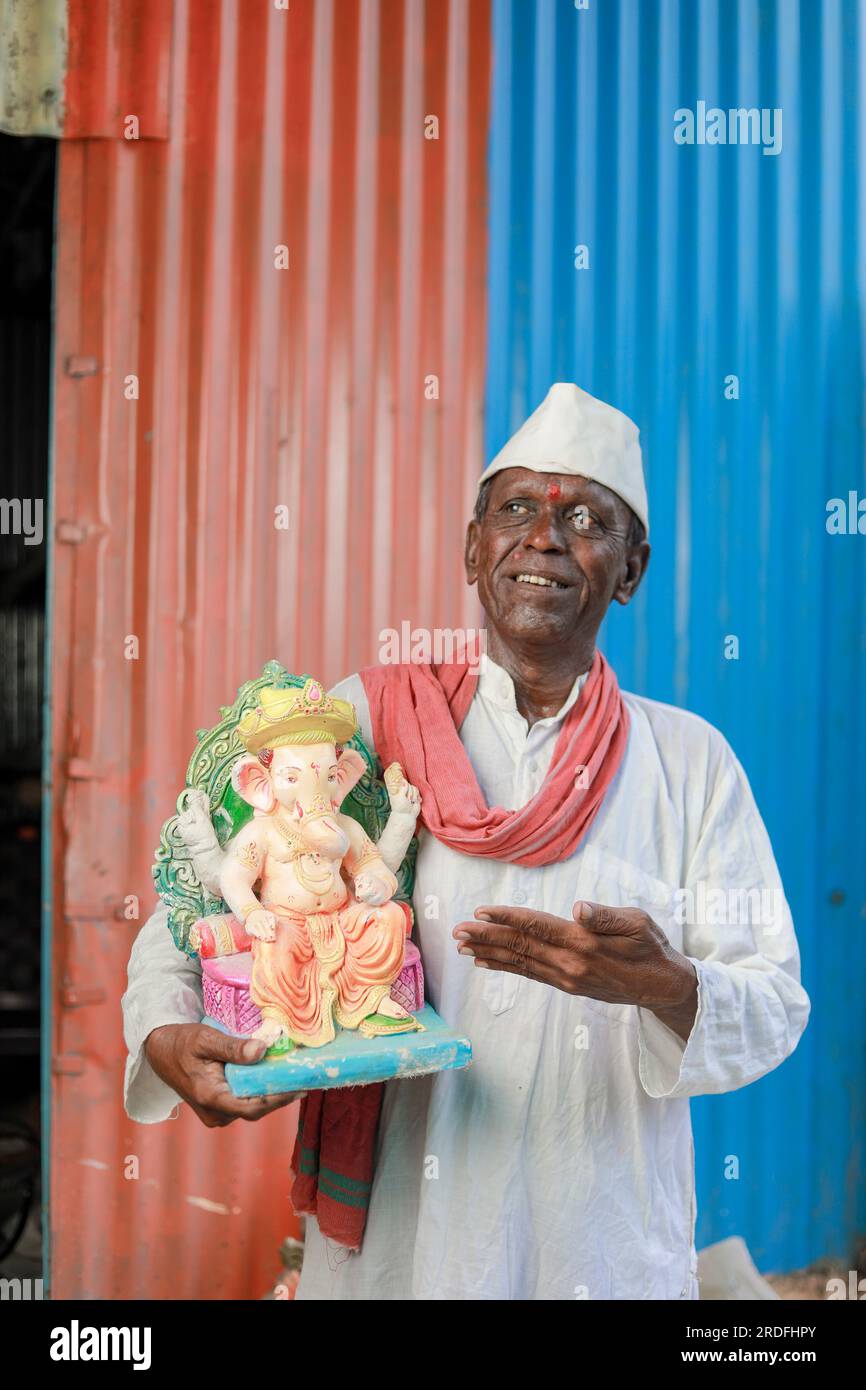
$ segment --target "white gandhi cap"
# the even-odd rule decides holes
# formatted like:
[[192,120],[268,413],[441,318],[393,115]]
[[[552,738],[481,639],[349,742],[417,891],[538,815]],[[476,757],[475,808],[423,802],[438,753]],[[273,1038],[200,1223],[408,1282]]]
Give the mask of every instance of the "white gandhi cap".
[[638,428],[624,413],[594,397],[573,383],[558,382],[553,384],[542,402],[493,459],[481,475],[479,485],[503,469],[520,467],[539,472],[582,476],[604,485],[624,500],[649,531],[648,506]]

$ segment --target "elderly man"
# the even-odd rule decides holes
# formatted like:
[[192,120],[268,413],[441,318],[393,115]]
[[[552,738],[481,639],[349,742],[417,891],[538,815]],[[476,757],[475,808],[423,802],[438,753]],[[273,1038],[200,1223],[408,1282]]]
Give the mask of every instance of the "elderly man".
[[[743,770],[722,735],[693,714],[621,691],[595,645],[608,605],[630,602],[649,562],[648,513],[637,429],[624,415],[570,384],[559,383],[484,472],[466,543],[466,569],[486,612],[488,643],[478,671],[383,667],[343,681],[334,692],[355,705],[365,739],[386,759],[398,755],[423,796],[415,894],[416,922],[432,1003],[474,1046],[470,1070],[387,1085],[362,1253],[339,1259],[310,1219],[299,1297],[331,1299],[687,1299],[697,1297],[694,1170],[689,1096],[734,1090],[768,1073],[792,1052],[808,1020],[809,1001],[799,982],[798,948],[770,844]],[[257,1057],[256,1045],[218,1037],[197,1025],[201,1004],[197,966],[174,950],[161,909],[146,923],[133,950],[126,1007],[128,1111],[137,1120],[159,1120],[182,1098],[209,1124],[264,1115],[285,1099],[239,1102],[227,1091],[221,1063]]]

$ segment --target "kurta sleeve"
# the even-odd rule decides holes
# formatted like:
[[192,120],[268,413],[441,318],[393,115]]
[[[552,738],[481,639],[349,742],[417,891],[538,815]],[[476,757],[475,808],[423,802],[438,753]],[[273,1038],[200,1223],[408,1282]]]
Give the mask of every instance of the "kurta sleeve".
[[144,1044],[149,1034],[159,1025],[199,1023],[203,1013],[200,962],[176,949],[167,924],[169,907],[162,903],[143,925],[134,942],[128,966],[128,987],[122,999],[124,1035],[128,1051],[124,1082],[124,1106],[131,1119],[145,1124],[167,1119],[181,1098],[156,1075],[145,1055]]
[[743,769],[725,743],[677,907],[683,921],[683,951],[695,966],[698,980],[698,1010],[689,1038],[685,1042],[648,1010],[639,1008],[639,1075],[645,1091],[653,1098],[685,1097],[733,1091],[769,1073],[793,1052],[807,1024],[811,1004],[800,982],[800,957],[792,920],[768,836]]

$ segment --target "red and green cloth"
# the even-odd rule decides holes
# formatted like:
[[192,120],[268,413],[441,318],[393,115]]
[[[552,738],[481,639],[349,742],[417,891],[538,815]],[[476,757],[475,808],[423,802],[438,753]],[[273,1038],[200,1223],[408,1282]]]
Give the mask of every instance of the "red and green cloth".
[[373,1180],[376,1137],[384,1087],[383,1082],[309,1093],[301,1104],[298,1131],[291,1164],[293,1175],[292,1200],[296,1213],[316,1216],[321,1234],[352,1250],[360,1250]]

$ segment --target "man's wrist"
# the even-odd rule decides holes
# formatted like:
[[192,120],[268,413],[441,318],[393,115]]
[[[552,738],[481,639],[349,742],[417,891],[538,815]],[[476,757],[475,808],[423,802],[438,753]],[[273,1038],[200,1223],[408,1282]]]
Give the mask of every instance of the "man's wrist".
[[677,1034],[682,1040],[687,1041],[691,1033],[697,1013],[698,999],[698,977],[694,964],[686,957],[676,952],[676,960],[671,962],[675,969],[672,977],[672,1003],[651,1007],[650,1011],[664,1024]]

